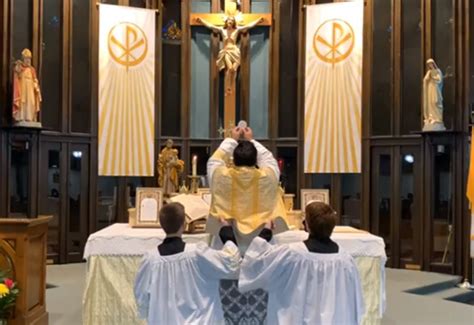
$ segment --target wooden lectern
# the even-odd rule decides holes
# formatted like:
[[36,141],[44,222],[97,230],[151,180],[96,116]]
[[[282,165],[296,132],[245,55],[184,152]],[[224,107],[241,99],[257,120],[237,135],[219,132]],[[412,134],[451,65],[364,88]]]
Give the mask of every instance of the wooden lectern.
[[12,268],[13,278],[17,281],[20,293],[17,299],[13,319],[7,324],[18,325],[43,325],[48,324],[48,315],[45,302],[47,241],[48,223],[52,217],[50,216],[40,216],[33,219],[21,218],[10,218],[0,219],[0,255],[3,255],[2,261],[8,261],[7,265],[0,265],[2,268],[7,267]]

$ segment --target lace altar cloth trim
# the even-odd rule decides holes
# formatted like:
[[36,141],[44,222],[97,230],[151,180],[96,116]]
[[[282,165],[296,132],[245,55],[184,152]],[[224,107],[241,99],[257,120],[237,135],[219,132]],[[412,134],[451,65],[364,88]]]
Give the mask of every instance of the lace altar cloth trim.
[[[117,256],[130,255],[141,256],[147,251],[154,248],[165,238],[165,234],[162,229],[154,228],[132,228],[127,224],[117,223],[110,226],[90,235],[87,241],[84,252],[84,258],[87,259],[91,256],[98,255],[112,255]],[[210,234],[202,233],[204,234],[183,234],[183,240],[188,243],[194,243],[203,242],[209,245],[211,236]]]
[[[165,234],[162,229],[152,228],[132,228],[127,224],[116,223],[89,236],[84,253],[84,258],[86,259],[93,255],[143,255],[146,251],[155,247],[165,238]],[[386,260],[385,249],[383,239],[366,232],[358,230],[354,228],[341,226],[336,228],[331,238],[337,242],[340,247],[354,257],[366,256],[369,257],[379,257]],[[287,231],[274,236],[274,243],[281,244],[296,242],[304,240],[308,237],[308,233],[301,231]],[[183,238],[185,242],[192,243],[203,242],[210,245],[211,239],[211,234],[203,233],[205,234],[184,234]],[[215,244],[216,240],[214,240],[213,247],[220,248]]]

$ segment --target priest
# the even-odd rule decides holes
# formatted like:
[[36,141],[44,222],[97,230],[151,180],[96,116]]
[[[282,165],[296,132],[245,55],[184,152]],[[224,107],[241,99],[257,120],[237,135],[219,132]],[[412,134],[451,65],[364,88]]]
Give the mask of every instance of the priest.
[[207,224],[207,232],[217,236],[222,225],[222,219],[232,223],[239,246],[247,246],[253,237],[260,233],[266,223],[273,219],[275,226],[275,233],[287,230],[287,218],[282,196],[283,192],[279,185],[279,179],[280,173],[277,161],[269,150],[253,138],[252,128],[246,127],[237,127],[232,130],[230,138],[226,138],[208,161],[207,170],[212,198],[209,218]]

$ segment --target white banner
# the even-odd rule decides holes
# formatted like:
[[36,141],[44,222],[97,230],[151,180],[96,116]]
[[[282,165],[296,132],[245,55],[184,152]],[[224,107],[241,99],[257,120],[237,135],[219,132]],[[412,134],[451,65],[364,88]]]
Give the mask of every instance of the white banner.
[[307,6],[306,11],[305,106],[305,173],[361,173],[361,125],[363,22],[363,1]]
[[154,176],[154,132],[155,118],[154,113],[155,91],[155,10],[151,10],[109,5],[100,5],[99,50],[99,129],[98,137],[99,175],[106,176]]

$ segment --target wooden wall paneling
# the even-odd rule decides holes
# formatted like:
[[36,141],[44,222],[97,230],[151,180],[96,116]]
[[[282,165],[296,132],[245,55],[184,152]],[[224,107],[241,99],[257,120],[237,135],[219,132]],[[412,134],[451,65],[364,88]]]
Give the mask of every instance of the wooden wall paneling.
[[163,5],[162,0],[147,0],[147,7],[158,10],[156,17],[156,26],[155,31],[156,35],[155,44],[155,115],[155,138],[154,149],[154,177],[156,186],[158,186],[156,179],[158,175],[157,162],[160,150],[160,146],[159,145],[161,136],[162,114],[162,86],[163,78],[162,73],[163,69],[162,65],[163,59],[162,34],[163,20]]
[[419,229],[418,233],[420,237],[420,247],[418,251],[420,255],[419,262],[422,270],[426,270],[429,264],[426,261],[426,251],[424,248],[429,240],[429,237],[426,237],[425,226],[428,213],[427,212],[426,196],[427,189],[425,179],[425,169],[427,165],[426,157],[424,154],[424,150],[425,146],[423,138],[419,138],[419,154],[420,164],[415,171],[419,174],[418,175],[419,184],[418,185],[420,190],[418,198],[419,202],[419,219],[417,223]]
[[0,32],[3,36],[0,40],[0,103],[3,103],[0,107],[0,126],[6,125],[8,116],[8,101],[7,97],[8,79],[10,69],[9,64],[10,42],[10,26],[9,22],[10,3],[9,1],[2,1],[0,5]]
[[392,207],[391,220],[391,237],[392,246],[391,244],[392,254],[392,267],[400,268],[400,231],[401,209],[401,202],[400,198],[401,186],[401,150],[400,146],[393,146],[392,149],[392,192],[391,203]]
[[[470,254],[471,230],[471,211],[469,205],[469,201],[465,195],[462,195],[463,200],[461,212],[463,223],[462,221],[461,229],[463,230],[462,235],[463,260],[462,275],[468,278],[468,279],[472,279],[473,275],[472,263]],[[469,139],[466,135],[461,141],[463,142],[462,147],[463,145],[462,153],[463,151],[463,171],[467,174],[469,166],[464,163],[469,160],[465,157],[469,157],[470,153],[469,149]],[[462,189],[467,189],[467,175],[463,177],[461,184],[462,184]],[[464,194],[464,191],[460,192]]]
[[60,245],[59,252],[59,263],[66,263],[67,247],[67,227],[68,205],[68,147],[67,143],[63,142],[61,143],[60,162],[60,200],[61,204],[59,245]]
[[432,57],[432,19],[431,15],[432,11],[432,0],[424,0],[422,4],[423,4],[422,9],[422,18],[423,24],[422,22],[423,30],[422,36],[423,48],[422,46],[423,52],[423,64],[428,59]]
[[[190,123],[189,119],[190,113],[190,101],[191,91],[190,78],[191,50],[190,46],[191,40],[191,27],[188,21],[191,8],[191,2],[186,0],[181,0],[181,14],[182,30],[181,59],[181,136],[185,139],[189,138],[190,134]],[[181,153],[183,161],[188,161],[189,144],[185,140],[181,148]]]
[[465,65],[463,58],[465,43],[463,42],[464,38],[464,33],[465,31],[463,27],[464,21],[463,17],[464,15],[464,8],[462,4],[463,0],[453,0],[454,22],[454,33],[455,55],[454,53],[455,60],[454,64],[455,86],[455,101],[454,130],[459,131],[464,131],[463,118],[463,109],[466,110],[467,106],[463,106],[464,102],[464,80],[466,72],[470,70]]
[[462,107],[464,107],[463,111],[463,131],[469,132],[470,98],[474,95],[474,89],[471,93],[471,88],[473,85],[471,85],[471,71],[474,66],[474,53],[470,51],[474,42],[473,37],[474,37],[471,33],[471,25],[474,25],[474,16],[470,12],[474,9],[474,3],[469,0],[464,0],[463,3],[463,10],[462,8],[464,25],[463,30],[463,39],[461,43],[464,45],[463,52],[463,62],[464,68],[461,70],[464,71],[463,94],[464,94]]
[[423,247],[423,261],[426,271],[432,271],[431,260],[433,245],[433,228],[432,224],[433,204],[431,200],[434,194],[434,189],[432,183],[432,177],[434,169],[434,163],[431,158],[433,154],[433,148],[430,137],[423,137],[423,150],[425,162],[423,179],[424,179],[424,204],[423,235],[425,239]]
[[[298,170],[297,189],[306,188],[306,178],[304,172],[304,97],[305,93],[304,88],[305,60],[305,50],[301,50],[305,48],[305,35],[306,13],[305,7],[307,3],[306,0],[299,0],[299,6],[300,14],[298,20],[298,47],[301,51],[298,51],[298,61],[297,65],[298,69],[297,87],[297,129],[298,143],[297,156],[301,159],[298,159]],[[295,203],[298,208],[299,205],[299,193],[295,193]]]
[[[218,138],[218,130],[220,126],[218,121],[219,119],[219,82],[220,74],[216,63],[220,45],[220,37],[217,33],[211,32],[210,35],[211,36],[210,43],[211,48],[210,61],[210,111],[209,109],[210,117],[210,126],[209,134],[211,139]],[[221,9],[220,6],[220,1],[216,0],[211,0],[211,13],[219,13]]]
[[[463,154],[464,144],[464,135],[460,133],[453,136],[453,147],[454,151],[452,159],[453,169],[453,205],[454,235],[455,239],[454,248],[454,258],[453,265],[455,274],[463,274],[464,266],[468,261],[464,261],[465,251],[464,253],[465,247],[469,246],[470,241],[466,241],[466,239],[470,238],[470,226],[465,227],[465,220],[470,219],[464,212],[464,205],[466,188],[464,184],[466,178],[464,176],[464,158]],[[461,110],[458,115],[462,117]]]
[[67,87],[67,95],[64,96],[67,98],[67,105],[64,110],[67,110],[66,128],[64,131],[67,133],[71,133],[72,127],[71,119],[72,115],[72,60],[72,45],[74,41],[73,36],[73,21],[74,17],[73,12],[73,0],[66,0],[69,5],[69,10],[68,15],[66,21],[68,25],[68,32],[66,40],[67,40],[67,69],[68,71],[67,80],[65,83]]
[[366,0],[364,8],[364,38],[363,42],[364,46],[363,52],[362,91],[362,140],[361,193],[361,228],[366,230],[370,229],[370,209],[371,191],[370,172],[371,164],[370,149],[371,119],[372,95],[372,61],[372,51],[373,47],[372,36],[374,8],[373,0]]
[[[250,31],[245,33],[241,34],[240,39],[241,56],[240,77],[240,87],[241,91],[240,96],[240,105],[241,119],[248,121],[250,116],[249,109],[250,85]],[[251,7],[250,0],[242,0],[241,5],[241,11],[244,13],[250,13]]]
[[8,160],[8,152],[7,139],[8,135],[4,132],[0,130],[0,152],[3,153],[0,157],[0,216],[8,216],[8,174],[7,170],[8,170],[7,164]]
[[9,175],[12,157],[11,156],[11,133],[9,132],[5,134],[5,141],[6,157],[5,172],[6,170],[5,187],[5,215],[6,217],[10,217],[10,204],[11,206],[10,197],[10,179]]
[[271,144],[270,147],[272,151],[276,153],[276,142],[275,140],[278,136],[278,112],[279,106],[278,102],[280,67],[280,22],[280,0],[271,0],[272,24],[269,26],[270,30],[269,73],[269,111],[268,120],[269,126],[268,131],[268,135],[271,140]]
[[66,133],[68,129],[68,116],[70,95],[69,97],[70,71],[70,42],[71,28],[70,21],[69,17],[71,16],[71,0],[64,0],[62,8],[62,62],[61,79],[62,83],[61,92],[61,103],[62,103],[60,111],[61,113],[61,124],[60,133]]
[[90,0],[90,15],[91,25],[89,30],[91,43],[89,52],[91,65],[91,99],[90,103],[91,109],[91,132],[92,136],[96,137],[98,133],[98,64],[99,66],[98,60],[99,48],[98,50],[99,34],[99,12],[96,0]]
[[392,107],[392,130],[391,134],[396,135],[400,135],[400,131],[401,107],[402,103],[401,98],[401,92],[402,72],[403,62],[401,61],[402,55],[402,40],[403,28],[402,24],[403,4],[403,0],[393,0],[393,9],[392,28],[393,32],[392,45],[392,61],[393,70],[392,79],[392,96],[393,100]]
[[[474,57],[474,53],[470,53],[470,49],[473,41],[471,40],[473,36],[470,32],[471,30],[470,26],[474,22],[470,20],[474,18],[470,13],[474,5],[471,0],[464,0],[462,4],[463,19],[464,23],[463,30],[463,39],[461,43],[464,45],[463,52],[464,77],[463,88],[463,101],[462,105],[463,125],[463,129],[466,134],[463,141],[464,142],[462,147],[464,155],[462,161],[467,162],[470,153],[468,149],[469,145],[468,134],[469,130],[470,86],[470,73],[473,63],[470,58]],[[464,229],[463,239],[464,239],[462,246],[464,251],[463,256],[464,267],[463,268],[463,275],[471,279],[472,279],[472,264],[470,256],[470,227],[471,215],[469,210],[467,197],[463,196],[464,200],[462,214],[464,216],[463,221],[462,229]],[[463,188],[467,188],[467,173],[464,178]],[[464,173],[468,172],[469,166],[463,165],[463,169]]]
[[40,41],[41,41],[41,37],[40,33],[41,29],[41,23],[42,17],[39,16],[42,12],[41,7],[43,0],[33,1],[32,16],[32,21],[33,19],[32,26],[32,47],[31,49],[33,57],[32,59],[32,63],[34,67],[40,67],[40,63],[41,51],[42,47]]
[[[41,80],[43,63],[43,49],[44,45],[43,38],[43,24],[44,16],[43,18],[44,6],[44,0],[39,0],[38,17],[37,34],[38,32],[38,60],[37,69],[38,79]],[[39,120],[41,121],[42,112],[40,110],[39,115]]]
[[38,182],[40,169],[39,171],[40,164],[39,159],[39,147],[40,143],[39,138],[39,132],[33,132],[31,139],[31,160],[30,165],[31,163],[30,171],[31,169],[30,190],[30,211],[29,218],[36,218],[38,215],[38,209],[39,189]]
[[88,219],[87,217],[88,225],[87,229],[90,234],[96,231],[97,227],[98,183],[98,140],[97,136],[98,132],[98,59],[99,50],[98,48],[99,26],[99,10],[95,0],[91,0],[90,10],[91,22],[91,60],[91,126],[91,130],[92,136],[90,140],[89,165],[89,182]]
[[330,203],[335,212],[336,210],[337,212],[337,224],[341,224],[342,206],[342,174],[332,174],[331,177]]

